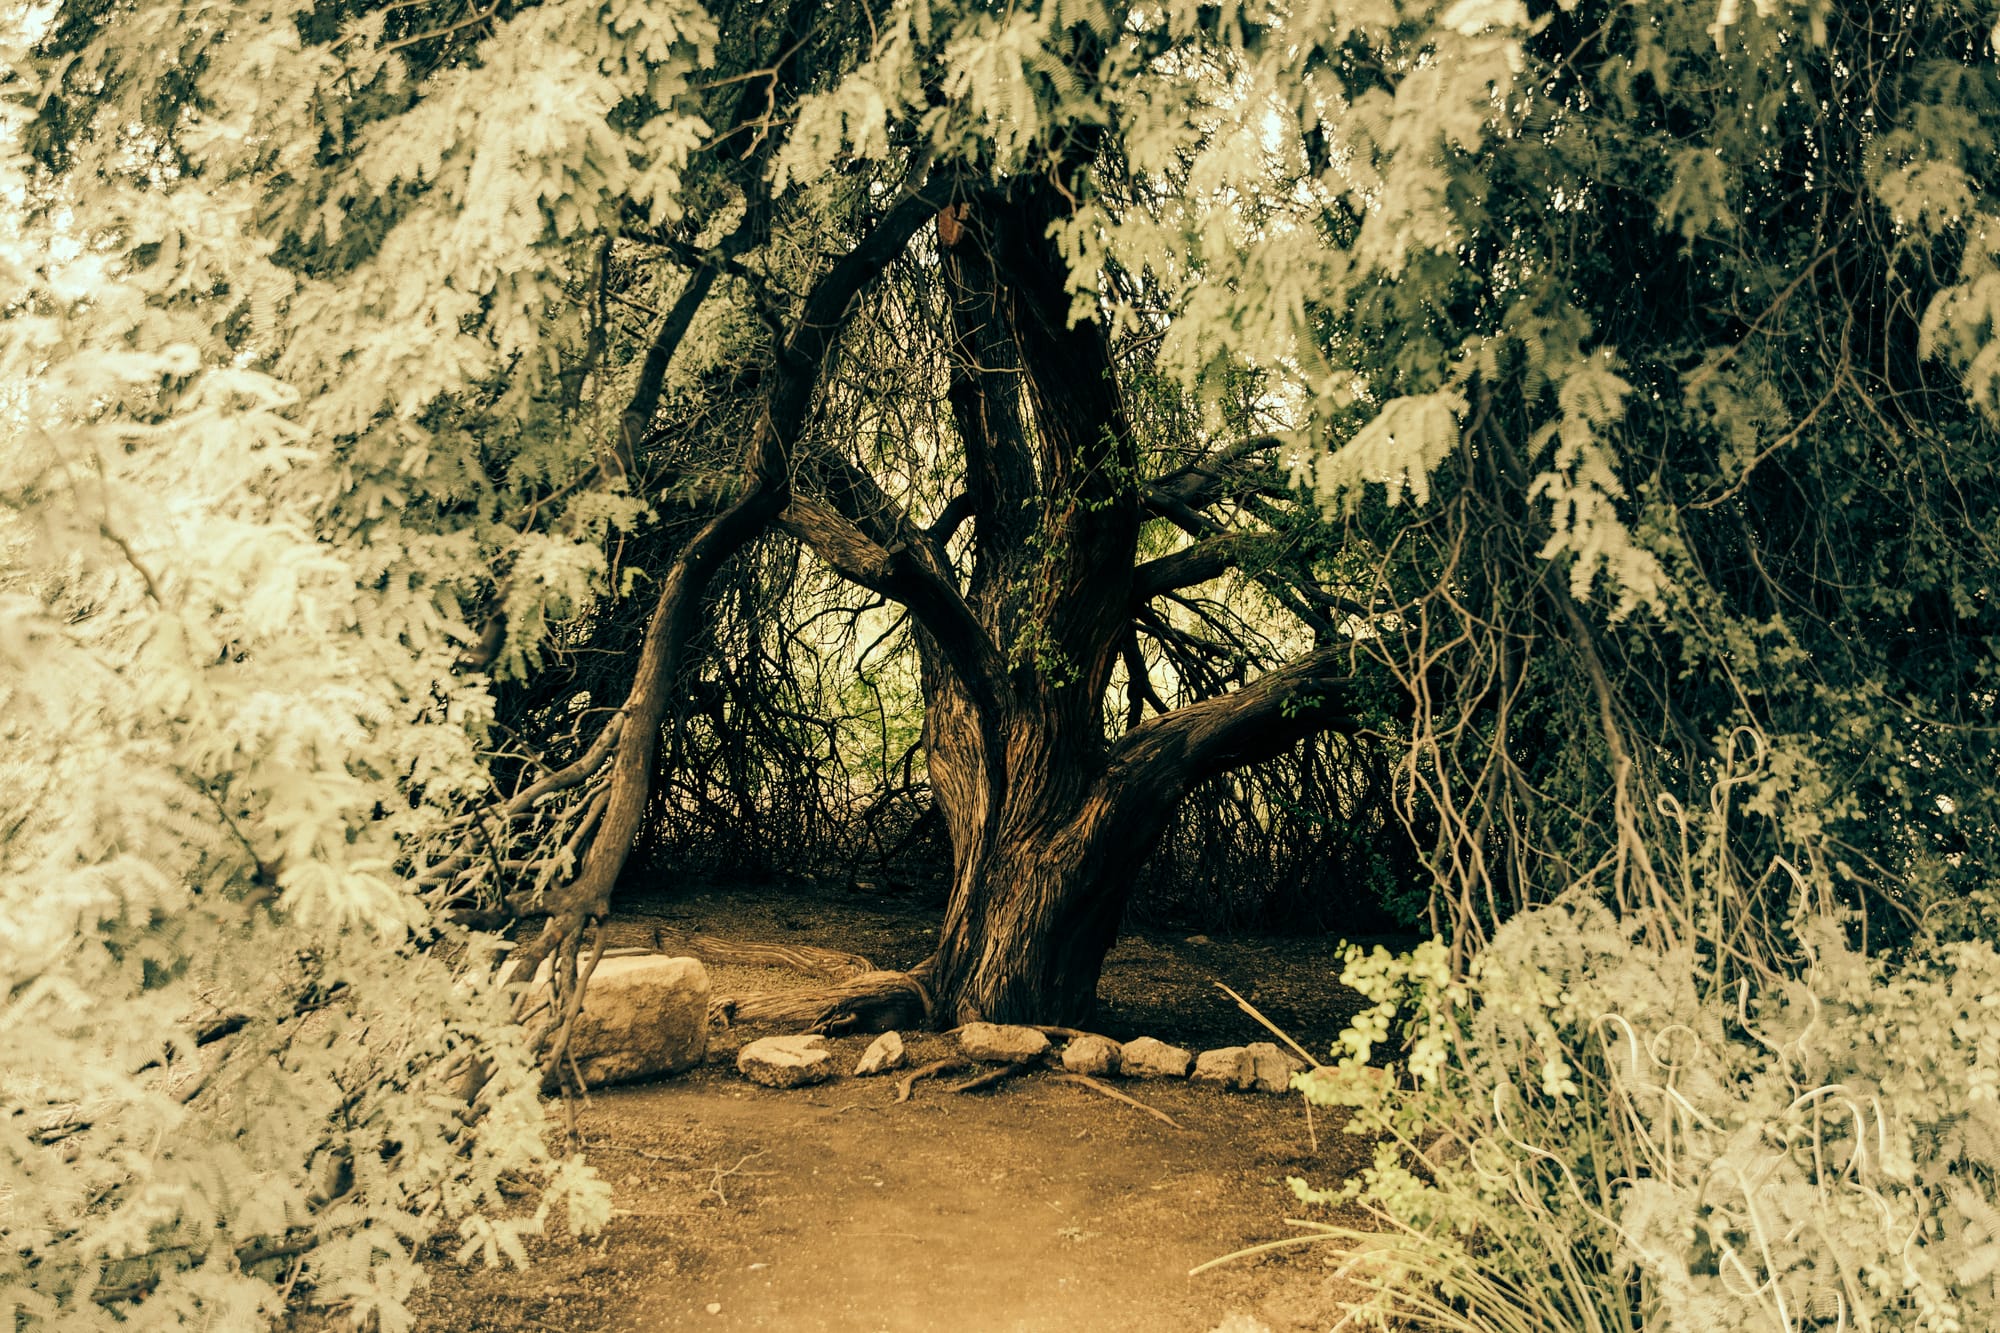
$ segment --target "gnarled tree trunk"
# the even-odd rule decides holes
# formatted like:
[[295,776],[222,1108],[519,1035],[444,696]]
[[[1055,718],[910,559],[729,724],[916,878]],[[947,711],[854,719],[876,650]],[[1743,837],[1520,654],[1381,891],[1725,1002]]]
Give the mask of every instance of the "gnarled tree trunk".
[[1079,1025],[1090,1019],[1105,955],[1113,944],[1138,871],[1159,840],[1178,801],[1200,780],[1279,753],[1307,736],[1353,727],[1354,702],[1344,649],[1325,649],[1228,694],[1183,707],[1143,723],[1094,755],[1080,755],[1050,741],[1048,716],[1025,710],[1002,728],[1012,740],[997,765],[966,773],[940,756],[976,750],[978,741],[941,734],[964,729],[963,713],[933,711],[932,782],[954,838],[954,878],[930,978],[935,1017],[944,1026],[975,1019]]
[[977,541],[965,601],[1007,667],[998,680],[970,682],[944,641],[960,631],[929,621],[919,644],[924,660],[928,773],[953,846],[954,878],[931,977],[936,1019],[946,1024],[976,1019],[1072,1024],[1085,1021],[1138,871],[1162,835],[1177,802],[1199,779],[1272,753],[1340,721],[1344,676],[1336,653],[1322,653],[1237,691],[1133,726],[1115,742],[1107,740],[1104,703],[1114,664],[1125,650],[1142,584],[1136,550],[1142,518],[1138,455],[1104,328],[1092,319],[1071,324],[1067,268],[1048,232],[1066,200],[1040,180],[1018,183],[1011,197],[953,210],[939,230],[953,296],[958,372],[950,398],[965,451]]

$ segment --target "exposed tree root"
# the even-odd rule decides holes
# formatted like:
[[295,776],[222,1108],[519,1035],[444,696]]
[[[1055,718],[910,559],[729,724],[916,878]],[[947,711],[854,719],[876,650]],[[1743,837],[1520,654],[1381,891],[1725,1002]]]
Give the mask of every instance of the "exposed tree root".
[[994,1086],[1007,1079],[1039,1066],[1041,1060],[1037,1058],[1014,1062],[950,1087],[946,1090],[953,1093],[967,1093]]
[[875,1031],[926,1026],[931,1012],[931,998],[924,979],[927,970],[921,966],[908,972],[871,970],[829,987],[802,991],[758,993],[716,1000],[711,1009],[726,1022],[804,1024],[806,1031],[832,1033],[854,1030]]
[[685,930],[653,917],[620,917],[602,925],[613,948],[694,957],[707,964],[741,964],[753,966],[779,966],[840,978],[875,971],[873,963],[862,955],[811,945],[740,941]]
[[917,1069],[898,1081],[896,1100],[898,1104],[906,1103],[910,1097],[916,1082],[927,1077],[935,1076],[962,1066],[967,1062],[957,1056],[933,1062]]

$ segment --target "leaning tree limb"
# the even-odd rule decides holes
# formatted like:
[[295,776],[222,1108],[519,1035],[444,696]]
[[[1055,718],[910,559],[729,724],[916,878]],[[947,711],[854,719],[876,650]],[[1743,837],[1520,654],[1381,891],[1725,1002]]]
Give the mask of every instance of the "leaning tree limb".
[[[762,407],[741,460],[737,495],[694,534],[667,569],[642,645],[632,684],[620,712],[621,726],[609,764],[608,795],[576,876],[555,893],[543,931],[516,953],[512,975],[520,983],[530,983],[541,961],[580,936],[590,919],[603,915],[644,816],[661,727],[707,587],[721,565],[764,531],[788,503],[791,449],[802,430],[825,361],[860,296],[902,252],[915,232],[947,202],[949,183],[935,178],[901,197],[862,240],[814,285],[791,333],[778,350]],[[536,1039],[549,1040],[553,1032],[539,1032]]]

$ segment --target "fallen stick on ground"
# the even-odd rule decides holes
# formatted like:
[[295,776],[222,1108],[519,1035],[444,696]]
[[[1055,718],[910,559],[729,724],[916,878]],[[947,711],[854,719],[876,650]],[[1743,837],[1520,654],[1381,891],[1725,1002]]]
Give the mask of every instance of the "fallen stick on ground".
[[1215,985],[1232,999],[1242,1011],[1275,1035],[1295,1052],[1312,1068],[1322,1068],[1321,1062],[1316,1059],[1288,1034],[1272,1022],[1236,991],[1220,981],[1213,981]]
[[742,1172],[743,1167],[749,1162],[765,1155],[767,1150],[759,1149],[742,1156],[734,1166],[726,1169],[719,1167],[710,1168],[713,1177],[707,1190],[716,1196],[721,1207],[728,1207],[728,1201],[721,1188],[721,1184],[724,1179]]
[[1066,1081],[1088,1088],[1114,1100],[1145,1112],[1171,1127],[1178,1129],[1179,1124],[1166,1113],[1139,1101],[1087,1075],[1075,1074],[1063,1074],[1056,1076],[1060,1081]]
[[1041,1060],[1037,1058],[1014,1062],[961,1083],[953,1085],[946,1090],[955,1093],[965,1093],[993,1086],[1012,1076],[1022,1073],[1039,1065]]
[[921,1067],[913,1071],[897,1083],[897,1094],[895,1100],[899,1104],[909,1101],[915,1083],[919,1080],[946,1072],[961,1065],[964,1062],[956,1058],[946,1058]]

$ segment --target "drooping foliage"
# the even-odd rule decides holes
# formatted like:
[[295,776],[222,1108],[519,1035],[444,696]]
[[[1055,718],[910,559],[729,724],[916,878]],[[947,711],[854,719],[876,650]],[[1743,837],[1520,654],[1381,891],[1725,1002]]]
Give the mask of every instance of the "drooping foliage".
[[[416,1243],[455,1227],[469,1255],[515,1250],[502,1181],[537,1176],[575,1226],[601,1219],[591,1182],[542,1143],[537,1087],[560,1069],[561,1031],[512,1026],[485,941],[460,924],[549,914],[528,956],[577,986],[588,920],[604,910],[635,835],[701,812],[703,765],[920,760],[947,792],[961,929],[943,952],[955,1003],[1030,1006],[993,921],[1063,895],[1107,812],[1134,818],[1130,846],[1179,837],[1136,775],[1235,787],[1248,820],[1289,794],[1239,767],[1272,757],[1328,779],[1327,821],[1384,798],[1428,861],[1433,923],[1459,965],[1489,936],[1554,976],[1561,920],[1594,923],[1563,968],[1651,951],[1750,1109],[1699,1109],[1762,1130],[1833,1101],[1781,1036],[1769,1059],[1738,1050],[1810,994],[1867,1013],[1884,942],[1912,952],[1886,1012],[1944,1015],[1939,941],[1985,929],[1967,907],[1992,853],[1995,96],[1987,22],[1952,4],[549,2],[17,6],[5,13],[1,1288],[31,1324],[240,1324],[306,1298],[398,1327]],[[1481,1117],[1524,1060],[1552,1123],[1674,1137],[1611,1074],[1602,1014],[1528,1023],[1469,1019],[1472,992],[1441,1021],[1459,1039],[1420,1074]],[[1595,1208],[1701,1194],[1707,1165],[1770,1160],[1709,1140],[1630,1192],[1593,1139],[1499,1145],[1600,1175]],[[1941,1219],[1969,1285],[1991,1163],[1899,1175],[1892,1217]],[[1794,1259],[1750,1254],[1732,1201],[1691,1277],[1781,1290]],[[1670,1290],[1660,1244],[1586,1252],[1604,1310]],[[1985,1078],[1897,1110],[1898,1070],[1851,1060],[1846,1100],[1952,1125]],[[1808,1147],[1842,1156],[1854,1201],[1866,1164],[1836,1127],[1786,1139],[1788,1189],[1836,1188]],[[747,702],[745,655],[856,654]],[[821,791],[865,762],[770,767],[737,790]],[[1123,901],[1083,902],[1076,967],[1093,970]],[[1944,1308],[1893,1292],[1865,1308],[1946,1328]],[[1374,1195],[1391,1217],[1513,1225]],[[1001,830],[1034,829],[1036,857],[992,861]]]
[[[1376,1163],[1343,1193],[1373,1210],[1380,1232],[1346,1236],[1381,1295],[1372,1313],[1467,1329],[1971,1328],[1994,1318],[1991,979],[1994,423],[1987,284],[1997,83],[1989,18],[1959,6],[1577,5],[1518,15],[1510,72],[1488,103],[1479,151],[1438,162],[1454,260],[1329,313],[1327,343],[1360,367],[1353,406],[1367,422],[1315,465],[1354,533],[1389,533],[1417,558],[1384,566],[1407,592],[1373,645],[1419,695],[1404,791],[1436,812],[1439,944],[1408,960],[1355,957],[1347,977],[1382,1002],[1335,1049],[1343,1072],[1305,1079],[1308,1096],[1358,1107],[1354,1129],[1384,1138]],[[1380,29],[1351,57],[1401,88],[1438,52],[1412,33]],[[1407,1068],[1362,1072],[1401,1014]],[[1371,480],[1418,501],[1410,519],[1372,508]]]

